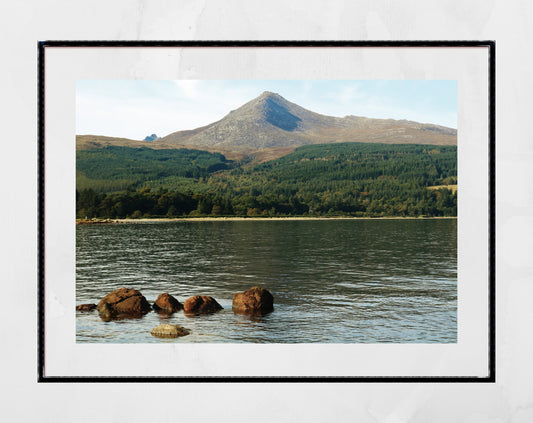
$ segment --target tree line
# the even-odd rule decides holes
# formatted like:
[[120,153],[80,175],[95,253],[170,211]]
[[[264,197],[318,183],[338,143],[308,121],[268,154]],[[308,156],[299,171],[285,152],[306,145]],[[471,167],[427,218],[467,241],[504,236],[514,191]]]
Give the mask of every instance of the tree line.
[[168,175],[157,179],[153,182],[142,180],[130,185],[126,189],[114,192],[85,188],[78,189],[76,193],[77,217],[117,218],[205,216],[445,216],[457,216],[457,194],[446,188],[431,190],[427,186],[457,184],[457,150],[455,146],[439,146],[353,143],[301,146],[291,154],[263,164],[228,164],[223,156],[216,159],[226,168],[206,171],[200,176]]

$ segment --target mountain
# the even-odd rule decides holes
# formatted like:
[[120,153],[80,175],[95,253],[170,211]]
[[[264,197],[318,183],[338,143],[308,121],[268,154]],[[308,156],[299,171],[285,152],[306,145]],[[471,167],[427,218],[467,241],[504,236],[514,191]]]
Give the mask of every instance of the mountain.
[[142,141],[125,138],[111,137],[99,135],[76,135],[76,150],[84,150],[96,148],[100,148],[110,146],[120,146],[136,148],[147,147],[154,149],[176,149],[175,145],[160,142],[160,139],[153,141]]
[[278,94],[270,92],[264,92],[258,97],[231,112],[220,120],[209,125],[191,130],[174,132],[162,138],[160,142],[190,146],[215,148],[222,151],[226,150],[255,151],[265,149],[295,147],[303,145],[342,142],[363,142],[396,144],[400,143],[415,144],[457,145],[457,131],[451,128],[430,124],[425,124],[404,120],[382,119],[374,119],[349,115],[342,118],[323,115],[313,112],[287,100]]
[[175,132],[152,141],[143,141],[95,135],[76,135],[76,150],[82,150],[109,146],[146,147],[157,149],[193,148],[223,154],[230,160],[250,159],[257,163],[275,159],[290,153],[297,147],[305,145],[350,142],[404,144],[457,145],[457,130],[437,125],[404,120],[382,119],[375,119],[350,115],[341,118],[315,113],[287,100],[278,94],[264,91],[260,96],[250,101],[239,108],[230,112],[221,120],[199,128]]
[[145,137],[144,140],[145,141],[155,141],[161,138],[159,137],[155,134],[151,134],[151,135]]

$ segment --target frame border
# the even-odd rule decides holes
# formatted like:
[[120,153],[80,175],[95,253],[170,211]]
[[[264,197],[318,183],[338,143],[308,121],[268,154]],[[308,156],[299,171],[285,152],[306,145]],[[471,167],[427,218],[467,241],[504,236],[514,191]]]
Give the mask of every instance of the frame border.
[[[198,41],[193,40],[173,41],[165,40],[155,41],[115,41],[93,40],[78,41],[68,40],[38,41],[38,213],[38,337],[37,342],[38,348],[37,367],[39,383],[178,383],[255,383],[259,382],[276,383],[462,383],[496,383],[496,293],[495,264],[495,157],[496,110],[495,105],[496,61],[495,40],[478,41],[473,40],[453,41],[425,41],[421,40],[403,41],[340,41],[216,41],[212,40]],[[45,196],[45,51],[47,47],[59,48],[88,47],[254,47],[262,48],[305,47],[386,47],[437,47],[441,48],[472,47],[488,47],[489,88],[488,86],[489,142],[489,295],[488,301],[489,323],[489,373],[487,377],[440,376],[389,376],[370,377],[362,376],[285,376],[281,377],[255,376],[203,376],[199,377],[179,376],[150,376],[146,377],[132,376],[117,377],[97,376],[45,376],[45,369]]]

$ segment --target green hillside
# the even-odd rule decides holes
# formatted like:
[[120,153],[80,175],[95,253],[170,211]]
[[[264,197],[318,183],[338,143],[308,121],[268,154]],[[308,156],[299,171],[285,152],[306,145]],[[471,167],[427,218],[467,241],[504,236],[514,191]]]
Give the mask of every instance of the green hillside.
[[190,149],[180,149],[158,150],[145,147],[137,148],[118,146],[108,146],[101,148],[96,148],[76,151],[77,180],[76,185],[78,190],[91,188],[98,192],[123,190],[131,186],[138,186],[146,182],[157,181],[169,177],[194,178],[204,177],[215,171],[229,168],[230,164],[222,154]]
[[[260,164],[229,164],[222,155],[193,150],[166,150],[134,149],[126,147],[108,147],[105,151],[93,150],[79,151],[77,169],[82,177],[78,179],[77,206],[78,217],[196,216],[201,215],[276,216],[298,215],[319,216],[456,216],[456,193],[449,189],[427,189],[441,185],[457,184],[457,146],[350,143],[333,144],[304,146],[281,158]],[[115,183],[124,185],[127,181],[128,190],[119,192],[109,185]]]

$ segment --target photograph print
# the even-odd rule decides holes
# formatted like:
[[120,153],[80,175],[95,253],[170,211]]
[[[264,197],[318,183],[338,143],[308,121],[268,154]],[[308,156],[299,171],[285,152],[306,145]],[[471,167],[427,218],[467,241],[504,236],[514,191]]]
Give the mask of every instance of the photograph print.
[[457,80],[119,80],[87,79],[76,81],[76,315],[76,343],[134,343],[377,344],[456,344],[458,332],[458,292],[457,205],[458,187]]
[[351,381],[452,381],[473,382],[494,380],[494,319],[493,192],[494,111],[493,58],[491,46],[483,42],[374,43],[229,43],[219,42],[119,43],[47,42],[41,45],[40,168],[41,172],[39,360],[40,380],[127,381]]

